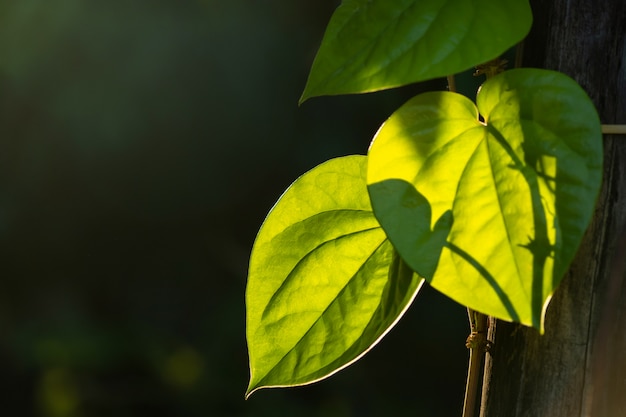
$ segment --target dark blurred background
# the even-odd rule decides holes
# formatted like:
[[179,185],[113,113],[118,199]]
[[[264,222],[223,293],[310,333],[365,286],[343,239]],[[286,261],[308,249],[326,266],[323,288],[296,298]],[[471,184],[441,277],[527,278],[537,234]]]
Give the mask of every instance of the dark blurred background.
[[457,416],[461,412],[468,353],[463,344],[468,331],[465,309],[426,288],[398,326],[361,361],[327,380],[308,387],[260,391],[244,402],[248,375],[245,330],[244,296],[248,256],[257,230],[274,201],[297,176],[328,158],[364,152],[381,122],[411,96],[422,90],[446,88],[443,79],[388,92],[357,96],[316,98],[296,106],[312,61],[337,0],[152,0],[148,1],[0,0],[0,379],[0,415],[53,417],[150,416]]

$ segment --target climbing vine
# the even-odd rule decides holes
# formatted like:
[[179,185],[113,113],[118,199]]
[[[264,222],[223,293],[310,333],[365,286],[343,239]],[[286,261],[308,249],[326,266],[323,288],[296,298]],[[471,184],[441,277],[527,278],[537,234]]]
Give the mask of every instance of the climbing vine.
[[[367,154],[334,158],[305,173],[290,186],[265,218],[252,249],[246,294],[247,334],[251,374],[247,395],[260,388],[302,385],[325,378],[359,359],[391,329],[413,301],[424,282],[476,312],[537,328],[541,333],[547,305],[574,256],[590,220],[600,186],[602,163],[601,126],[592,102],[574,80],[559,72],[525,68],[501,71],[501,63],[479,90],[475,100],[450,91],[431,91],[414,97],[392,114],[375,135]],[[525,38],[533,19],[527,0],[478,1],[460,0],[345,0],[332,16],[300,101],[316,96],[370,92],[458,73],[491,61]]]

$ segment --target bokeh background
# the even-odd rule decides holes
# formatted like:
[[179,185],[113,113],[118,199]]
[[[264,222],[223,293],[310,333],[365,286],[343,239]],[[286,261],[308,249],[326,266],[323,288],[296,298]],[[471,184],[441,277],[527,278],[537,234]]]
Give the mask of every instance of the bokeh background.
[[0,415],[53,417],[148,416],[460,416],[468,354],[463,344],[468,331],[465,309],[430,289],[424,289],[399,325],[361,361],[327,380],[307,387],[260,391],[244,402],[248,375],[245,330],[244,296],[248,258],[257,229],[275,200],[297,176],[329,158],[364,152],[381,122],[410,97],[422,90],[446,88],[443,79],[388,92],[356,96],[315,98],[298,107],[297,103],[324,29],[339,0],[107,0],[0,0]]

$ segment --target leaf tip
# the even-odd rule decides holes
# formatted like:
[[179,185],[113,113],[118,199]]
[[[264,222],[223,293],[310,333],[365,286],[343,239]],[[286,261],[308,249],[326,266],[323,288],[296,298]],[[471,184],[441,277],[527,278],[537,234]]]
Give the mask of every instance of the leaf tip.
[[244,396],[244,400],[248,401],[250,397],[254,391],[253,389],[252,391],[248,388],[246,391]]
[[310,98],[306,93],[306,90],[301,96],[298,101],[298,105],[299,107],[306,101]]
[[254,393],[262,387],[260,386],[251,379],[250,380],[249,384],[245,392],[244,397],[245,400],[249,400],[252,394]]
[[[540,335],[544,335],[545,333],[545,321],[547,313],[547,310],[551,300],[553,294],[549,294],[544,301],[538,320],[536,320],[533,326],[534,327],[539,331]],[[538,326],[536,323],[538,321]]]
[[310,98],[322,95],[315,92],[315,91],[311,92],[311,90],[315,90],[314,88],[312,89],[309,82],[307,82],[300,98],[299,97],[298,106],[302,105],[305,101],[309,100]]

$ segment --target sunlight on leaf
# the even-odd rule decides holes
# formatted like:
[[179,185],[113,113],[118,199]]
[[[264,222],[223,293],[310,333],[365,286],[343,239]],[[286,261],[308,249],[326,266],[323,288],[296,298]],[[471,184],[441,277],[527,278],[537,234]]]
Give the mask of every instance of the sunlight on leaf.
[[366,186],[366,156],[349,156],[328,161],[300,177],[283,195],[268,215],[255,241],[251,257],[246,293],[247,335],[251,375],[247,395],[260,388],[308,384],[329,376],[358,359],[386,334],[407,309],[423,282],[397,255],[372,212]]
[[497,57],[524,38],[529,31],[532,21],[531,10],[527,0],[444,0],[434,1],[412,0],[344,0],[332,16],[314,62],[300,103],[313,96],[359,93],[377,91],[457,73]]
[[[374,212],[390,239],[405,261],[437,289],[460,303],[487,314],[543,329],[543,320],[548,302],[574,256],[591,218],[601,181],[602,149],[600,123],[595,108],[583,90],[569,77],[552,71],[529,69],[510,70],[486,82],[477,95],[477,105],[486,123],[479,122],[476,106],[468,99],[458,94],[443,92],[426,93],[409,101],[383,124],[371,145],[368,162],[368,183]],[[395,185],[400,181],[425,198],[420,218],[387,209],[389,198],[400,200],[411,194]],[[452,221],[446,243],[424,245],[419,233],[415,233],[415,222],[421,222],[421,230],[437,232],[437,221],[450,210]],[[394,185],[395,196],[389,196],[389,186]],[[432,272],[433,259],[438,261],[436,272]],[[435,243],[441,241],[441,226]]]

